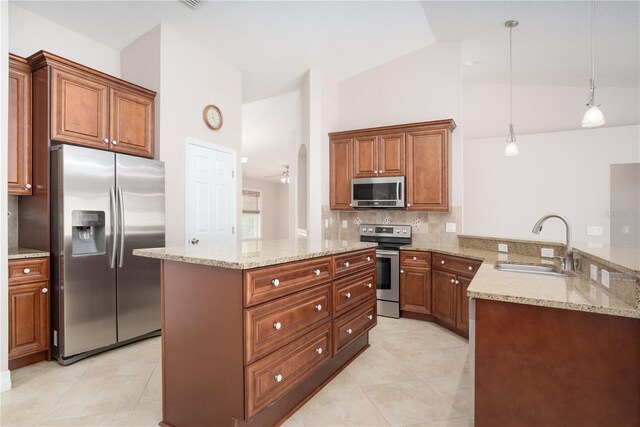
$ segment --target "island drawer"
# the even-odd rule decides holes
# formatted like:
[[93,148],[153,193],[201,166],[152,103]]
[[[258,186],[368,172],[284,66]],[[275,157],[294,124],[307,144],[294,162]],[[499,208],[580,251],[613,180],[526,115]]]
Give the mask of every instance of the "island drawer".
[[49,258],[27,258],[29,259],[13,260],[9,260],[8,265],[9,273],[9,277],[8,281],[9,285],[36,282],[49,279]]
[[331,280],[331,257],[322,257],[308,260],[277,265],[248,270],[244,273],[244,289],[245,307],[251,306],[269,301]]
[[374,298],[340,317],[333,322],[334,355],[375,326],[377,322],[376,298]]
[[250,363],[272,352],[316,327],[323,322],[331,319],[331,284],[329,283],[245,310],[245,319],[244,323],[245,331],[245,363]]
[[481,261],[445,255],[439,254],[433,254],[433,268],[435,268],[455,273],[469,277],[473,277],[482,263]]
[[408,251],[400,250],[400,261],[401,265],[407,266],[426,267],[431,267],[431,252],[415,251]]
[[371,298],[375,298],[376,294],[376,281],[375,270],[366,270],[366,271],[334,281],[333,306],[333,311],[334,317],[343,313],[363,302]]
[[325,361],[331,357],[331,324],[327,323],[285,346],[268,356],[250,365],[245,368],[246,412],[246,417],[249,421],[258,413],[303,381],[319,366]]
[[362,251],[354,252],[341,255],[333,256],[334,272],[334,277],[341,277],[366,268],[375,268],[376,258],[375,248]]

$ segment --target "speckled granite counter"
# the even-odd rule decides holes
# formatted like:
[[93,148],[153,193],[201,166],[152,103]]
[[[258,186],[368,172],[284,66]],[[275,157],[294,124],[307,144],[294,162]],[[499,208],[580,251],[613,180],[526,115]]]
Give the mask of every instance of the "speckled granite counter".
[[152,258],[234,269],[247,269],[324,256],[332,255],[364,249],[375,248],[378,244],[339,240],[325,240],[291,239],[289,240],[267,240],[247,241],[237,244],[200,245],[134,250],[134,255]]
[[25,248],[14,247],[8,249],[8,259],[11,260],[32,258],[47,257],[51,256],[49,252],[36,250]]
[[495,262],[502,261],[538,264],[546,261],[538,257],[514,254],[506,254],[458,246],[443,246],[435,244],[414,242],[411,246],[403,246],[402,250],[418,250],[465,257],[484,261],[467,289],[469,297],[557,308],[636,318],[640,318],[640,302],[637,288],[630,287],[630,292],[636,292],[624,300],[613,295],[600,286],[577,274],[567,277],[559,277],[499,271],[494,269]]
[[597,246],[584,243],[573,243],[574,251],[585,256],[585,257],[595,259],[604,265],[623,272],[640,280],[640,251],[636,249],[620,247],[616,247],[608,245]]

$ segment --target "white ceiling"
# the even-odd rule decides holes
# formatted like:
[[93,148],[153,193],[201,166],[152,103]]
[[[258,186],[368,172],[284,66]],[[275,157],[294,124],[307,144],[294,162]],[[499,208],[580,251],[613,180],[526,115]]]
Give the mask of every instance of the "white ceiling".
[[297,89],[304,73],[311,67],[320,67],[330,76],[337,80],[342,80],[424,46],[434,41],[423,10],[419,2],[374,2],[352,1],[343,2],[313,1],[205,2],[195,11],[176,1],[21,1],[18,5],[110,47],[121,50],[141,35],[161,22],[171,26],[188,37],[199,42],[241,69],[243,73],[243,101],[250,101]]

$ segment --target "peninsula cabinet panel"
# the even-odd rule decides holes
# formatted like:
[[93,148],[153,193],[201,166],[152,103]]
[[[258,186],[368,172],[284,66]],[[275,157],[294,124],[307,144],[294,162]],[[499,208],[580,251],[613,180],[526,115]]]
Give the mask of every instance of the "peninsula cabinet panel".
[[48,281],[9,286],[9,360],[48,349],[49,323],[49,312]]
[[80,73],[63,71],[53,68],[52,73],[52,80],[51,103],[52,107],[51,138],[57,141],[66,142],[103,149],[109,149],[109,86],[105,83],[92,79],[87,75]]
[[458,278],[453,274],[434,269],[432,276],[432,290],[433,294],[432,307],[433,315],[440,321],[454,328],[456,323],[455,318],[455,295],[456,293],[455,282]]
[[407,185],[407,210],[415,210],[447,211],[449,207],[448,202],[448,131],[443,129],[407,132]]
[[353,139],[339,139],[330,141],[330,209],[335,210],[351,210],[351,182],[353,175],[354,164],[353,163]]
[[456,299],[456,328],[468,335],[469,331],[469,298],[467,294],[467,290],[472,280],[463,277],[459,277],[457,286],[456,287],[457,294]]
[[380,135],[378,142],[378,166],[379,172],[378,176],[401,176],[405,175],[405,133],[396,133],[398,134]]
[[409,266],[401,266],[400,283],[400,310],[414,313],[431,314],[431,269]]
[[353,178],[357,178],[374,177],[378,175],[378,138],[375,136],[368,136],[364,137],[358,137],[354,138],[354,169]]
[[8,193],[12,195],[32,195],[32,120],[31,116],[32,100],[31,95],[32,81],[31,72],[26,60],[14,55],[9,55],[9,64],[8,102],[9,106],[8,127],[8,156],[7,165]]
[[110,130],[112,150],[117,152],[148,157],[153,157],[154,143],[154,99],[138,95],[121,90],[112,88],[110,94]]

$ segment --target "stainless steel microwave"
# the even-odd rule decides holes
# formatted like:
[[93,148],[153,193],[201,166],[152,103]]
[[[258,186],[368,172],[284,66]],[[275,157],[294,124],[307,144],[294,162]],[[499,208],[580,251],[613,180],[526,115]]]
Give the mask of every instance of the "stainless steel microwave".
[[352,179],[351,198],[351,207],[358,208],[405,208],[405,176],[389,177],[357,178]]

